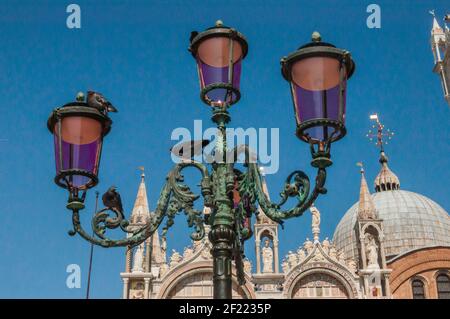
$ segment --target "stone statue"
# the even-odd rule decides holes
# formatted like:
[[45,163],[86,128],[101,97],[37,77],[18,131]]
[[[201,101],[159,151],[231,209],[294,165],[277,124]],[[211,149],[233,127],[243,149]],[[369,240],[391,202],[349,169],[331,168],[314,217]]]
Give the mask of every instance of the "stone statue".
[[144,291],[142,290],[135,290],[131,295],[131,299],[144,299]]
[[194,250],[190,247],[186,247],[184,248],[183,259],[187,259],[191,257],[194,253]]
[[372,234],[367,234],[366,241],[367,242],[366,247],[366,255],[368,266],[368,268],[379,268],[378,259],[378,246],[375,240],[374,236],[370,235]]
[[297,251],[298,261],[301,262],[306,258],[306,256],[305,252],[303,248],[299,247],[299,249]]
[[309,255],[313,249],[314,248],[314,244],[308,239],[310,238],[306,238],[306,241],[304,243],[304,249],[306,250],[306,254]]
[[289,264],[286,259],[283,259],[281,266],[282,268],[283,273],[287,273],[289,270]]
[[348,260],[347,265],[349,269],[352,273],[356,273],[357,269],[356,267],[356,263],[353,259],[349,259],[351,260]]
[[245,272],[249,274],[251,274],[252,269],[252,265],[250,260],[247,258],[245,258],[243,262],[244,269],[244,273]]
[[329,250],[329,254],[330,258],[335,259],[333,260],[337,260],[337,256],[336,247],[335,249],[334,245],[331,245]]
[[142,244],[137,247],[135,252],[134,255],[132,272],[143,272],[143,260],[144,256],[143,255],[144,251],[144,247],[143,244]]
[[273,251],[271,247],[270,248],[270,243],[269,239],[265,239],[264,243],[264,247],[262,248],[263,266],[263,273],[269,273],[273,272]]
[[287,260],[289,264],[290,269],[291,268],[295,267],[298,263],[298,259],[296,254],[291,251],[289,251],[287,256]]
[[203,242],[200,240],[197,241],[193,240],[192,243],[193,248],[194,252],[197,252],[200,248],[202,246]]
[[329,254],[330,242],[327,236],[324,241],[322,243],[322,247],[325,253],[328,254]]
[[310,209],[310,211],[312,215],[312,227],[313,239],[314,241],[318,241],[319,240],[320,228],[320,223],[321,219],[320,216],[320,212],[315,206],[311,206]]
[[176,265],[180,262],[182,258],[180,254],[175,250],[173,248],[172,253],[172,254],[170,258],[170,267],[172,267]]

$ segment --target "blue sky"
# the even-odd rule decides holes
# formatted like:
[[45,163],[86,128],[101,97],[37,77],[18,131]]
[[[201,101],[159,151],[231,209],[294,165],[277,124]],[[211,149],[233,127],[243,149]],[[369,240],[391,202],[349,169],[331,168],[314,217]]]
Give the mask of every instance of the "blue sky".
[[[395,139],[387,147],[391,168],[401,179],[401,188],[424,194],[449,210],[450,150],[450,110],[443,98],[438,77],[432,73],[433,62],[429,41],[432,20],[427,10],[434,8],[441,17],[450,10],[447,1],[373,1],[381,6],[382,29],[368,29],[366,8],[372,1],[252,1],[169,1],[75,1],[82,9],[82,28],[69,30],[65,25],[67,1],[2,1],[0,5],[0,95],[3,101],[0,105],[0,298],[83,298],[85,294],[89,244],[80,238],[66,235],[71,223],[70,212],[65,209],[67,193],[53,184],[54,167],[52,138],[46,127],[47,117],[53,108],[73,100],[77,92],[92,89],[103,92],[121,111],[112,115],[114,122],[112,132],[107,136],[102,157],[99,191],[103,192],[112,184],[119,186],[126,211],[131,211],[139,181],[138,166],[145,166],[150,205],[153,209],[166,174],[172,166],[168,150],[173,144],[170,138],[173,129],[179,127],[193,129],[194,119],[201,119],[207,128],[211,111],[199,100],[198,81],[194,62],[187,50],[190,31],[210,27],[218,19],[240,30],[249,40],[249,53],[244,62],[241,84],[242,100],[231,109],[232,127],[280,128],[280,171],[267,177],[272,198],[276,199],[286,176],[295,169],[303,169],[314,177],[307,145],[294,136],[295,123],[288,86],[280,74],[279,59],[309,41],[312,31],[319,30],[324,39],[352,52],[357,67],[348,87],[347,122],[348,135],[332,147],[333,166],[329,170],[327,185],[328,193],[316,202],[322,213],[322,235],[330,237],[343,214],[358,198],[360,177],[355,162],[364,161],[370,184],[379,171],[378,152],[364,136],[370,127],[368,114],[378,112],[386,126],[395,131]],[[119,274],[124,268],[124,249],[95,248],[91,296],[98,298],[121,298],[122,286]],[[288,221],[280,236],[281,256],[298,247],[310,233],[310,214]],[[188,243],[188,232],[184,216],[179,217],[169,235],[169,249],[180,249]],[[66,284],[66,266],[74,263],[82,266],[82,289],[67,289]],[[82,217],[87,228],[93,208],[95,190],[91,190]],[[253,258],[253,245],[247,246],[248,255]]]

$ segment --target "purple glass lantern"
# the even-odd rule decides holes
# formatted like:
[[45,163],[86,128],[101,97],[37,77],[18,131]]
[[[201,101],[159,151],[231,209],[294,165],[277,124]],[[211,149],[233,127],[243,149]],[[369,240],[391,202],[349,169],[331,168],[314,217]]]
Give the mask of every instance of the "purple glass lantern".
[[98,174],[103,138],[109,131],[111,126],[112,121],[104,114],[82,102],[76,102],[67,104],[60,108],[55,109],[48,120],[47,127],[54,136],[54,143],[56,170],[55,184],[70,190],[73,195],[78,196],[78,190],[86,190],[94,186],[98,183]]
[[201,99],[207,104],[214,107],[226,105],[227,106],[234,104],[240,99],[240,90],[239,92],[242,62],[248,51],[248,46],[244,36],[235,30],[224,26],[219,19],[214,27],[208,29],[202,33],[192,32],[191,39],[190,50],[197,62],[197,66],[201,91]]
[[297,135],[301,140],[313,144],[319,144],[319,150],[323,150],[325,145],[338,140],[345,136],[346,87],[347,81],[354,72],[355,66],[349,52],[338,48],[330,44],[321,42],[320,34],[313,32],[313,42],[299,48],[298,50],[282,60],[282,73],[285,79],[290,82],[291,89],[297,126]]

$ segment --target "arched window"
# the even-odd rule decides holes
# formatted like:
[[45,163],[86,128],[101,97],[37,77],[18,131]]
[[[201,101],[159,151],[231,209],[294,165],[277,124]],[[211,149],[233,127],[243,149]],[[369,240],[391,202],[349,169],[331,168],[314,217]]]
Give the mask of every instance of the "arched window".
[[450,277],[445,274],[441,274],[436,277],[437,286],[438,296],[439,299],[450,299]]
[[426,299],[425,292],[425,286],[423,281],[419,279],[415,279],[412,281],[412,285],[413,299]]

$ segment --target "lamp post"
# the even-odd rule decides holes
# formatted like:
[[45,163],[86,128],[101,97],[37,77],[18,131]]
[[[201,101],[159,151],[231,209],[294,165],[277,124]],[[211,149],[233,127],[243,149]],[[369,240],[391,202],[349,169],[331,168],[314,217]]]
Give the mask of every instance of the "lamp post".
[[[79,211],[83,209],[87,190],[98,183],[98,172],[103,139],[111,129],[112,122],[108,116],[80,100],[63,106],[54,110],[47,123],[55,141],[56,174],[55,183],[69,191],[68,209],[72,211],[73,230],[68,233],[73,236],[77,233],[91,243],[105,247],[136,246],[151,236],[166,218],[162,236],[169,230],[177,213],[184,211],[190,227],[195,228],[190,237],[194,240],[200,240],[205,236],[204,223],[211,225],[208,239],[212,242],[214,298],[232,298],[232,259],[236,265],[239,283],[244,284],[243,265],[243,242],[252,235],[250,219],[258,203],[268,217],[281,224],[285,219],[301,216],[321,194],[325,194],[326,168],[331,165],[330,154],[330,145],[345,135],[345,109],[346,83],[354,71],[354,64],[348,51],[336,49],[333,45],[322,42],[318,33],[313,33],[313,41],[281,60],[283,76],[290,84],[297,126],[296,134],[300,140],[309,143],[312,156],[312,166],[318,169],[313,190],[308,176],[303,171],[294,171],[287,177],[280,201],[276,203],[271,202],[263,192],[259,166],[251,156],[249,146],[243,145],[231,149],[227,148],[225,129],[231,118],[227,109],[238,101],[241,95],[239,87],[242,64],[248,50],[246,39],[242,34],[218,21],[215,26],[200,33],[192,32],[189,50],[196,59],[201,90],[200,94],[201,100],[212,108],[212,120],[217,126],[218,134],[213,163],[209,166],[193,160],[184,160],[176,165],[168,174],[156,206],[153,219],[138,229],[128,230],[128,221],[116,207],[106,207],[95,213],[92,220],[93,236],[84,230],[80,222]],[[193,206],[200,196],[193,193],[183,179],[182,170],[188,167],[195,167],[201,174],[200,188],[204,206],[209,207],[212,213],[207,217]],[[128,235],[121,239],[115,240],[106,236],[106,230],[120,228]],[[245,172],[238,170],[234,164],[241,153],[245,155]],[[290,197],[298,200],[295,206],[289,209],[281,209]]]

